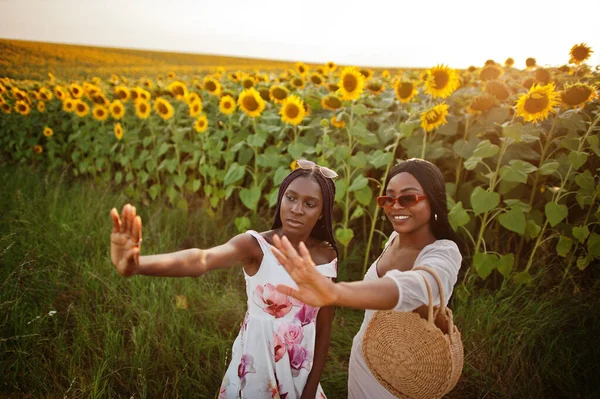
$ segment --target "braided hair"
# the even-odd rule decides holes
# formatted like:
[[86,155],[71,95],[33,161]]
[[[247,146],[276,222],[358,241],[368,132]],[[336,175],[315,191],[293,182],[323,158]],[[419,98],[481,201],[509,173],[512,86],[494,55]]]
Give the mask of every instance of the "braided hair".
[[338,249],[334,237],[332,229],[332,217],[335,194],[335,184],[332,179],[324,177],[316,168],[311,170],[299,168],[291,172],[282,182],[279,188],[274,221],[272,225],[272,229],[276,229],[282,226],[280,211],[281,202],[284,194],[291,182],[300,177],[308,177],[313,179],[320,187],[323,198],[323,203],[322,216],[317,222],[310,234],[313,237],[321,241],[326,241],[335,251],[337,257]]

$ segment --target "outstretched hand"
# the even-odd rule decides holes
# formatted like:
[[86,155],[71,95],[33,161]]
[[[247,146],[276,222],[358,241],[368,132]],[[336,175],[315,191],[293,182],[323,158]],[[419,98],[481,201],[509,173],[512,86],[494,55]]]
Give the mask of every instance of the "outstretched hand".
[[277,235],[274,235],[273,240],[275,246],[271,248],[274,255],[296,283],[297,283],[298,289],[285,285],[277,285],[276,289],[285,294],[293,297],[309,305],[316,307],[321,307],[334,304],[336,298],[335,289],[335,284],[317,270],[308,250],[302,241],[299,246],[300,255],[295,249],[286,237],[281,238]]
[[136,208],[130,204],[126,204],[123,208],[120,218],[116,208],[111,209],[110,216],[113,222],[113,226],[111,236],[111,260],[121,275],[127,277],[136,274],[139,268],[139,257],[142,238],[142,222],[141,217],[136,215]]

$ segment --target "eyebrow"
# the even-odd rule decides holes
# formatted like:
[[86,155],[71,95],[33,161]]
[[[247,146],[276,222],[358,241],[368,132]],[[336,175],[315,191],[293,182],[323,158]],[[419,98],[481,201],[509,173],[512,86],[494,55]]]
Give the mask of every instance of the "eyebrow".
[[[287,193],[293,194],[299,196],[303,196],[293,190],[289,189],[284,193],[289,194]],[[316,197],[309,196],[305,196],[305,198],[309,200],[320,201],[320,199]]]
[[[400,193],[404,193],[408,191],[416,191],[420,192],[421,190],[417,188],[413,187],[408,187],[401,190],[400,189]],[[388,189],[387,188],[386,193],[394,193],[394,190]]]

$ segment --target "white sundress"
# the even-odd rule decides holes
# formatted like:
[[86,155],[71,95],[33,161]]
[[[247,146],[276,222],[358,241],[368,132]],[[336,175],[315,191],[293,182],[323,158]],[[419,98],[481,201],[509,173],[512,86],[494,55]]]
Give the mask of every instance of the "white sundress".
[[[362,349],[362,341],[368,325],[375,311],[366,309],[363,322],[359,331],[354,338],[349,361],[348,382],[348,399],[391,399],[395,398],[372,374],[363,356]],[[454,241],[442,239],[424,247],[416,258],[414,265],[428,266],[438,274],[443,285],[446,305],[452,294],[454,285],[456,284],[462,259],[459,249]],[[408,270],[409,271],[390,270],[382,278],[392,278],[398,286],[399,292],[399,301],[394,309],[402,312],[411,311],[428,302],[426,287],[422,277],[425,276],[428,280],[432,289],[434,304],[439,306],[439,289],[433,277],[427,272]],[[378,280],[377,263],[385,250],[370,267],[364,277],[364,281]],[[394,231],[390,236],[386,245],[386,249],[398,234]]]
[[[269,243],[257,232],[251,230],[246,233],[252,235],[258,242],[263,253],[263,260],[256,275],[250,276],[244,272],[246,287],[248,308],[239,333],[233,344],[232,359],[223,379],[218,398],[229,399],[245,398],[252,399],[270,398],[293,399],[300,398],[313,364],[318,309],[307,305],[275,290],[276,285],[283,284],[296,287],[295,283],[271,252]],[[330,263],[316,266],[323,275],[332,278],[337,277],[337,258]],[[319,384],[316,399],[326,399],[325,394]]]

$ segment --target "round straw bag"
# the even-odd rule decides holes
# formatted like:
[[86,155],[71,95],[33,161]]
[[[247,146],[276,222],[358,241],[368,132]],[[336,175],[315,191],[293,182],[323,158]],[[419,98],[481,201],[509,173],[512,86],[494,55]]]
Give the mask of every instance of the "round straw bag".
[[441,304],[434,314],[433,295],[428,280],[424,277],[430,304],[421,307],[412,312],[400,312],[392,310],[375,312],[365,332],[362,344],[364,358],[373,375],[389,392],[398,397],[409,399],[427,399],[440,398],[453,389],[458,381],[462,371],[464,359],[463,348],[460,332],[454,324],[451,310],[445,306],[443,288],[438,275],[433,270],[419,265],[411,270],[423,270],[431,274],[438,284]]

